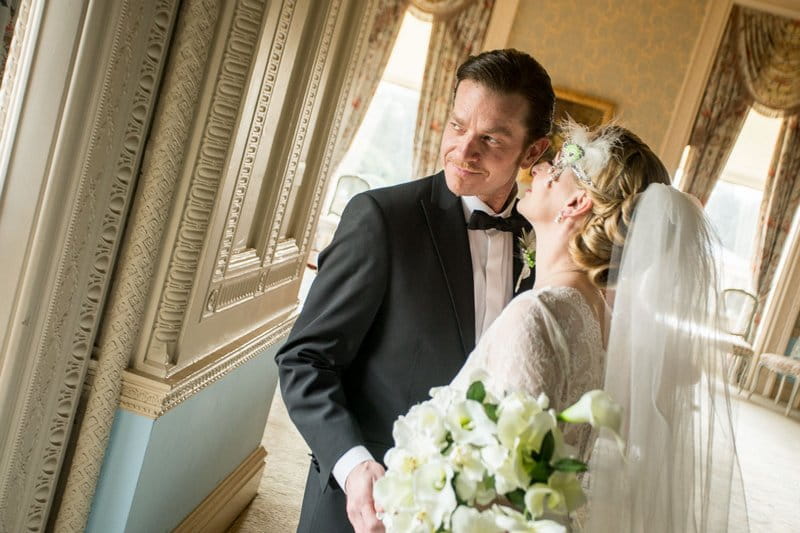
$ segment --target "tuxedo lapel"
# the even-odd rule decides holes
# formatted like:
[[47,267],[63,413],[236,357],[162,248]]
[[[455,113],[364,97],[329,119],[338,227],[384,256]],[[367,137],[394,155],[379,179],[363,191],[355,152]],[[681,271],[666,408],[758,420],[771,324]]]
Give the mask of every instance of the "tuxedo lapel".
[[[514,232],[513,255],[513,293],[515,296],[523,291],[528,290],[533,286],[535,278],[535,268],[531,270],[530,275],[521,282],[517,290],[517,280],[518,280],[523,268],[522,248],[520,244],[520,240],[522,236],[521,232]],[[522,216],[517,210],[516,203],[513,209],[512,216]],[[527,223],[524,231],[528,232],[532,231],[532,227]]]
[[437,255],[447,283],[451,301],[457,321],[465,355],[471,352],[475,345],[475,328],[474,287],[471,257],[462,204],[459,198],[447,188],[443,173],[441,171],[432,182],[432,191],[430,199],[423,198],[420,201]]

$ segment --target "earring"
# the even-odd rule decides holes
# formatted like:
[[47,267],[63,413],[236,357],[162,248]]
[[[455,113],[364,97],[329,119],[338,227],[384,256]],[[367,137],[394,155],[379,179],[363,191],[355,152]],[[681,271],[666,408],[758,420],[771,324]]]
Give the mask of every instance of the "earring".
[[555,219],[555,223],[559,224],[563,222],[563,212],[559,212],[556,218]]

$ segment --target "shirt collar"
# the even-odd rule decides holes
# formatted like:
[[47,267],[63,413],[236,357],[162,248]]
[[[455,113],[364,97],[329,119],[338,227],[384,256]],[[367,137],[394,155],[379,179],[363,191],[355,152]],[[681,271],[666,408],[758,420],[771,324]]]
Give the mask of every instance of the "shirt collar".
[[[462,196],[461,198],[465,216],[468,221],[474,210],[481,210],[492,216],[498,216],[502,218],[507,218],[511,215],[516,201],[516,197],[509,202],[503,211],[499,213],[496,212],[476,196]],[[512,193],[515,197],[517,190],[516,184]]]

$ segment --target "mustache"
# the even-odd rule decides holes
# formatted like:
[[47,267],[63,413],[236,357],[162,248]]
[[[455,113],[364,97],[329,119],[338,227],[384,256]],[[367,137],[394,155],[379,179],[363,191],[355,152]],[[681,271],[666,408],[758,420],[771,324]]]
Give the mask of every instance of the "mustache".
[[446,163],[450,163],[462,169],[466,170],[470,172],[477,172],[475,173],[485,172],[484,169],[466,162],[459,161],[451,157],[447,157],[445,161]]

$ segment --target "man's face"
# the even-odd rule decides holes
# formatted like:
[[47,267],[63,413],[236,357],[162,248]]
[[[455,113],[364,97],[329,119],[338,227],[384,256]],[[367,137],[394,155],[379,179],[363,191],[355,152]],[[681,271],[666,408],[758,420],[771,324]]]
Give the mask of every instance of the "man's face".
[[513,188],[518,169],[530,166],[546,147],[546,143],[525,144],[527,131],[524,122],[529,103],[520,95],[499,93],[471,80],[464,80],[458,85],[452,111],[443,135],[440,154],[444,164],[446,181],[449,189],[458,196],[476,196],[497,212],[501,210]]

